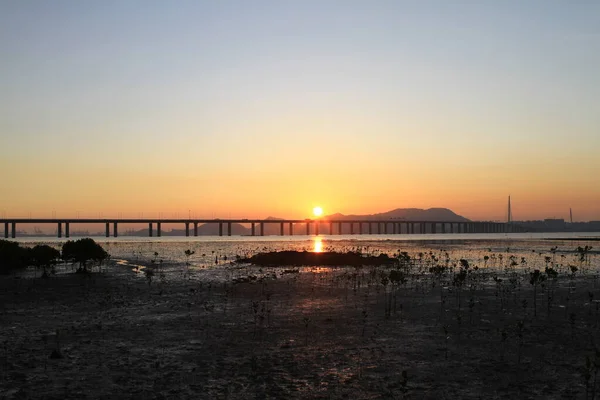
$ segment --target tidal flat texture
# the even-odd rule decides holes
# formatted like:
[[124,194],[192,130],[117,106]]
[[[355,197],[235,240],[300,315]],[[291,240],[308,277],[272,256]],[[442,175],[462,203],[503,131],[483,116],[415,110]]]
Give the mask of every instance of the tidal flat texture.
[[47,280],[31,275],[0,277],[0,399],[165,399],[182,398],[231,399],[372,399],[541,398],[552,399],[598,397],[600,390],[596,377],[600,363],[600,329],[598,255],[592,252],[581,255],[569,244],[568,251],[517,253],[494,251],[471,251],[455,245],[449,250],[436,247],[389,254],[399,261],[394,266],[264,268],[248,264],[220,263],[220,279],[207,279],[202,273],[212,267],[198,267],[182,262],[161,265],[147,262],[132,269],[125,259],[88,274],[70,274],[70,267]]

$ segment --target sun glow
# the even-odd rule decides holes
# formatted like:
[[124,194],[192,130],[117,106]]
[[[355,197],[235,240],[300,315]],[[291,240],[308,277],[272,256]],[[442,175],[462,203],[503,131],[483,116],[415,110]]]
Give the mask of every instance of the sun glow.
[[323,214],[323,209],[320,207],[318,206],[313,208],[313,212],[314,216],[319,217]]

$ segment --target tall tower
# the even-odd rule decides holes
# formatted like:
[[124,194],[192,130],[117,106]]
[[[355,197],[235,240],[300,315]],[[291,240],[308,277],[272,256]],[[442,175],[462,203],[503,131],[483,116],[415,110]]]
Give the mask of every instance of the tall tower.
[[573,223],[573,219],[572,208],[570,208],[570,221],[571,225]]
[[506,221],[510,224],[512,221],[512,217],[511,202],[511,198],[509,194],[508,199],[508,212],[507,217],[508,221]]

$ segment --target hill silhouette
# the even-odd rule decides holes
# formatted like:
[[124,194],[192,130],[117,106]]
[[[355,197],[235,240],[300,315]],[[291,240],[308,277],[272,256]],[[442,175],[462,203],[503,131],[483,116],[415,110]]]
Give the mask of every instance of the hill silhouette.
[[323,219],[357,220],[386,220],[411,221],[435,221],[458,222],[469,222],[470,220],[453,212],[452,210],[445,208],[432,208],[428,209],[408,208],[398,208],[393,210],[381,213],[362,215],[346,215],[338,213],[323,217]]

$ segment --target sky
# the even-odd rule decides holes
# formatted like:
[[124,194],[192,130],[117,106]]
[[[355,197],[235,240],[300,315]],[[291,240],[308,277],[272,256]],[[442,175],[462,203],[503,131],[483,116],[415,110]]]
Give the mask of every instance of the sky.
[[352,0],[159,1],[147,0],[55,1],[0,0],[0,217],[193,216],[207,218],[310,217],[314,206],[321,206],[326,213],[369,214],[407,207],[445,207],[474,220],[506,220],[507,198],[511,194],[514,219],[567,218],[571,207],[575,221],[600,219],[600,2],[589,0],[356,1]]

